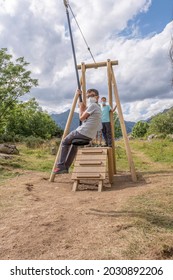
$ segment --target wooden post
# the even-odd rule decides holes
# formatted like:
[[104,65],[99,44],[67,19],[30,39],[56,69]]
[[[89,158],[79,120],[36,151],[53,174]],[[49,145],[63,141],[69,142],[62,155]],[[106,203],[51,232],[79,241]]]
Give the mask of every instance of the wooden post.
[[82,90],[83,96],[82,94],[84,104],[86,105],[86,84],[85,73],[86,69],[85,68],[85,64],[83,63],[81,63],[82,76],[81,79]]
[[[112,91],[112,73],[111,62],[109,58],[107,61],[107,69],[108,85],[108,96],[109,106],[110,104],[111,108],[113,108]],[[114,127],[113,112],[110,112],[110,119],[111,129],[112,145],[112,150],[113,166],[113,172],[115,175],[116,171],[116,163],[115,152],[115,148],[114,131]]]
[[128,139],[125,125],[123,116],[120,102],[119,98],[118,93],[116,82],[113,70],[112,68],[112,81],[115,97],[118,112],[121,128],[125,145],[126,152],[128,160],[129,166],[131,173],[132,179],[135,183],[137,180],[134,164],[132,157],[131,151],[130,148]]
[[66,125],[64,131],[58,151],[56,157],[52,171],[50,177],[50,181],[53,182],[55,177],[55,174],[53,174],[53,170],[55,169],[56,165],[57,164],[61,149],[62,142],[64,138],[68,135],[70,127],[74,112],[76,105],[79,95],[77,94],[75,94],[72,104],[72,107],[69,114]]
[[112,148],[108,148],[107,151],[108,155],[107,153],[108,163],[108,171],[109,183],[112,184],[113,182],[114,167],[114,165],[112,153]]

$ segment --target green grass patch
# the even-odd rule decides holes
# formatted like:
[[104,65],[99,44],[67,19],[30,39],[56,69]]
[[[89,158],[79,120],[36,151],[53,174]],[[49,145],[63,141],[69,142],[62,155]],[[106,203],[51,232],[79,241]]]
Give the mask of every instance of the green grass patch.
[[[160,163],[161,166],[162,164],[163,170],[172,168],[173,166],[173,142],[166,139],[159,139],[157,140],[148,141],[146,140],[130,140],[129,143],[132,155],[132,159],[133,159],[136,170],[141,171],[155,171],[157,167],[158,168],[155,164]],[[116,142],[116,152],[117,170],[129,170],[128,160],[126,154],[125,146],[123,140]]]
[[[47,172],[51,172],[53,164],[54,164],[55,156],[51,155],[49,149],[49,147],[42,147],[34,149],[28,148],[23,144],[19,144],[17,148],[19,149],[19,155],[13,155],[12,158],[8,159],[2,159],[0,160],[1,172],[1,181],[5,179],[13,177],[18,174],[19,171],[26,170],[40,171]],[[17,168],[17,173],[16,171]]]
[[155,162],[159,162],[173,163],[173,142],[168,140],[169,139],[157,139],[159,140],[153,139],[152,141],[140,140],[138,140],[130,141],[130,146],[131,144],[132,149],[141,151],[145,153],[148,156]]

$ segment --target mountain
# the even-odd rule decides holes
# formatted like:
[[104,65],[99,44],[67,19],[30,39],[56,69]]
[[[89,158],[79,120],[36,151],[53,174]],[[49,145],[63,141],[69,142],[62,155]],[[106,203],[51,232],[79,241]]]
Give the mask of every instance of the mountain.
[[[70,112],[70,110],[68,110],[64,112],[59,114],[51,114],[52,119],[56,122],[56,124],[64,130],[65,126],[66,125],[68,116]],[[70,128],[70,131],[75,130],[79,125],[79,117],[78,113],[74,112],[74,113]],[[127,133],[129,133],[131,132],[133,127],[136,123],[135,122],[125,121],[125,125],[126,127]]]
[[149,123],[152,119],[158,115],[162,114],[162,115],[167,113],[171,113],[169,112],[173,111],[173,105],[172,107],[165,109],[164,110],[160,112],[155,115],[152,116],[146,120],[145,121]]
[[125,124],[127,133],[131,133],[132,131],[132,129],[136,123],[134,122],[129,121],[125,121]]
[[[58,114],[52,114],[50,115],[52,118],[56,123],[56,124],[64,130],[64,129],[66,125],[67,121],[70,111],[70,109],[62,113]],[[75,130],[79,125],[79,117],[78,113],[74,112],[70,128],[70,131]]]

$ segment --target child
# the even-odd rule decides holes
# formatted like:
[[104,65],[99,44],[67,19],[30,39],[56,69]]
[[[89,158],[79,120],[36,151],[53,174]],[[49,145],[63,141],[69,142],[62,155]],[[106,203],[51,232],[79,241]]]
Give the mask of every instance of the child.
[[101,106],[102,110],[102,131],[105,142],[105,146],[112,147],[112,135],[111,130],[110,115],[110,111],[113,112],[114,112],[117,106],[115,106],[113,110],[110,106],[111,105],[106,105],[106,97],[102,97],[101,100],[102,108]]

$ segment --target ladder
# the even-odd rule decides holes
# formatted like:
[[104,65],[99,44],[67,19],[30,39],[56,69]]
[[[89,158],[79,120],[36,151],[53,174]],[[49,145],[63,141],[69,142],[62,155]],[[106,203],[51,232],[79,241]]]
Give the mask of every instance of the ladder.
[[113,180],[113,165],[112,148],[110,147],[94,147],[90,148],[89,147],[85,148],[79,148],[77,153],[71,180],[74,180],[72,191],[76,191],[77,190],[81,180],[94,180],[98,181],[98,191],[101,192],[103,188],[103,182],[106,178],[107,172],[108,174],[109,183],[112,184]]

